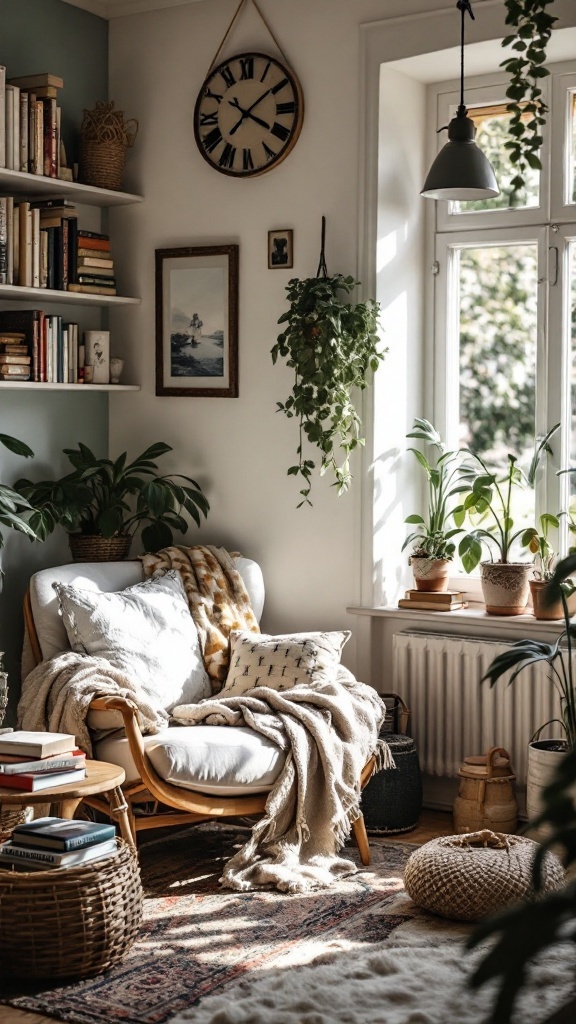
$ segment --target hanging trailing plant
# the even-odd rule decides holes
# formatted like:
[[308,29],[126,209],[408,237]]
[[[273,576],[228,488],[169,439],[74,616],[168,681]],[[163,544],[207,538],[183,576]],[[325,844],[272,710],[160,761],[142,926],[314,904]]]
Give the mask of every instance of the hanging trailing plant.
[[550,74],[545,66],[546,52],[553,25],[558,19],[546,11],[555,0],[505,0],[506,23],[515,30],[503,40],[502,45],[511,49],[515,53],[500,64],[510,74],[510,82],[506,94],[510,101],[507,108],[512,115],[509,131],[511,137],[505,144],[516,172],[511,182],[512,190],[516,193],[524,189],[528,168],[541,169],[539,153],[542,143],[542,128],[545,123],[548,110],[541,86],[542,80]]
[[379,303],[370,299],[356,304],[344,301],[360,282],[340,274],[328,278],[322,249],[318,277],[301,280],[293,277],[286,287],[290,307],[277,322],[286,326],[271,351],[273,364],[281,355],[294,370],[295,380],[291,394],[286,401],[277,403],[278,410],[299,421],[298,462],[288,469],[288,475],[301,476],[305,485],[300,492],[302,498],[297,507],[311,503],[309,496],[316,463],[304,455],[305,439],[321,452],[320,475],[332,470],[339,495],[347,490],[351,481],[350,454],[365,441],[361,436],[361,421],[353,401],[354,392],[368,387],[368,374],[375,371],[384,355],[377,332],[380,309]]

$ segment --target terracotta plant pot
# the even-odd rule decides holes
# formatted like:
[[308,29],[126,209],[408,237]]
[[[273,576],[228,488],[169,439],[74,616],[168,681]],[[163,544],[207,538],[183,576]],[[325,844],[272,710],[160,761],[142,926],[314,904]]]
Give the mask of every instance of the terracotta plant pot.
[[[530,580],[529,582],[532,599],[534,617],[538,620],[561,620],[564,616],[562,601],[555,602],[551,605],[546,605],[542,598],[542,593],[545,589],[547,585],[547,581],[535,580]],[[572,615],[576,612],[576,592],[569,595],[567,602],[569,614]]]
[[486,611],[490,614],[511,616],[522,614],[525,610],[530,592],[529,579],[533,566],[529,563],[516,563],[484,562],[480,564],[481,574],[481,582]]
[[416,589],[421,591],[434,592],[444,591],[448,589],[449,576],[451,561],[447,559],[439,559],[417,556],[410,556],[410,563],[413,573]]

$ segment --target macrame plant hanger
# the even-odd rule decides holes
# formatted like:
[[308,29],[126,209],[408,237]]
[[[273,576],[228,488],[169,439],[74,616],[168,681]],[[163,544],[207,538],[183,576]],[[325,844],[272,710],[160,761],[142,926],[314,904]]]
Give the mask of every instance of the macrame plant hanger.
[[320,257],[316,277],[328,278],[328,274],[325,256],[325,246],[326,224],[326,220],[325,216],[322,216],[321,239],[321,246]]
[[240,0],[235,12],[210,65],[206,77],[207,77],[215,66],[231,31],[243,8],[250,2],[254,5],[259,16],[286,64],[290,65],[287,56],[262,12],[256,0]]

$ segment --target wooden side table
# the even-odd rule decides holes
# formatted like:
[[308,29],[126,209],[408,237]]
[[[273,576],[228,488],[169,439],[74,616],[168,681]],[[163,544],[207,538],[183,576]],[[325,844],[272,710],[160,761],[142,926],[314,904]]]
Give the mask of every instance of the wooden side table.
[[105,793],[109,801],[111,817],[117,820],[122,838],[131,846],[135,848],[135,840],[128,817],[128,808],[121,787],[125,780],[125,771],[120,767],[106,762],[87,760],[86,765],[86,777],[82,780],[31,792],[0,787],[0,809],[12,806],[29,806],[49,803],[58,817],[72,819],[79,805],[86,796]]

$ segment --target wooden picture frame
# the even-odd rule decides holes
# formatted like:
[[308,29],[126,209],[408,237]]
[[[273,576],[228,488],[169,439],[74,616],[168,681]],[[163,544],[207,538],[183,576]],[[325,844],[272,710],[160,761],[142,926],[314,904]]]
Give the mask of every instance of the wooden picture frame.
[[161,249],[155,250],[156,326],[156,396],[213,397],[238,397],[238,289],[239,245],[224,245]]
[[293,268],[294,262],[293,237],[293,229],[277,229],[268,232],[268,269],[289,269]]

